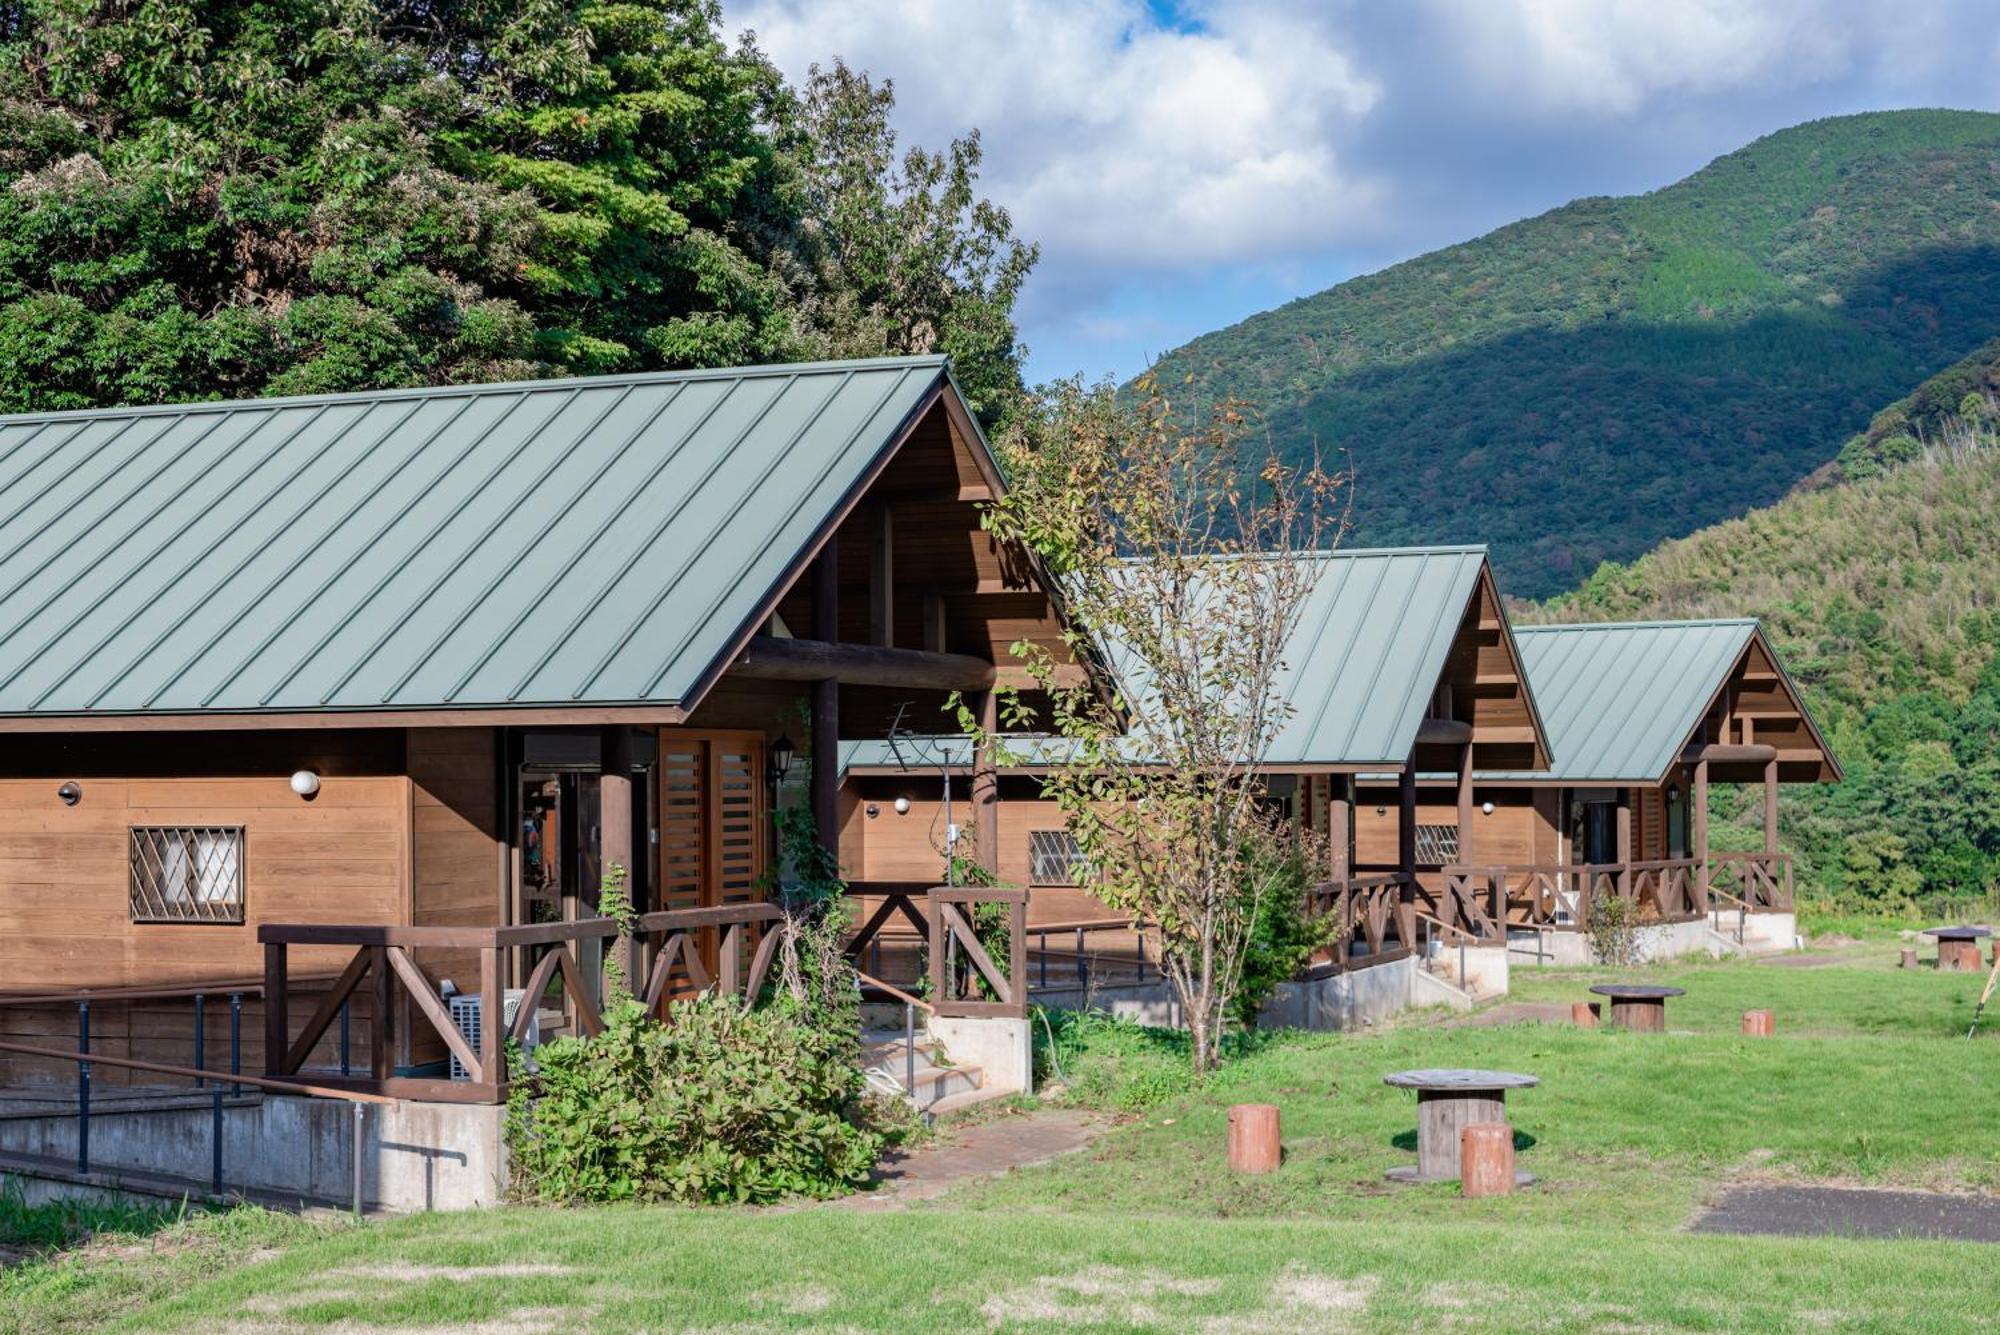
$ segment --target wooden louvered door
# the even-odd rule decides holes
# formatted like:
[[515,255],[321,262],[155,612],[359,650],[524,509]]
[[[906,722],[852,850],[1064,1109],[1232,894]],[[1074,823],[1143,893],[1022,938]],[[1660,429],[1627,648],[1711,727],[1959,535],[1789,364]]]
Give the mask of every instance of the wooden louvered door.
[[[661,729],[659,769],[660,907],[669,910],[755,902],[763,897],[770,838],[765,782],[765,740],[760,733]],[[711,928],[700,933],[701,954],[712,975],[716,970],[719,933]],[[744,950],[755,949],[752,935],[743,933]],[[674,993],[684,990],[677,978]],[[747,957],[738,963],[747,970]]]

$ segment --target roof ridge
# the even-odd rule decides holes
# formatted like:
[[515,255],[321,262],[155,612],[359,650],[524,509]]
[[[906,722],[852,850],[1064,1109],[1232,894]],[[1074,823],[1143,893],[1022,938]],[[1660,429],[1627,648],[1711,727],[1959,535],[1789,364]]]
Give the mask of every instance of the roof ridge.
[[517,393],[689,383],[698,381],[848,373],[866,370],[949,366],[946,354],[918,355],[787,363],[762,363],[733,367],[696,368],[439,385],[394,387],[301,395],[207,399],[154,404],[119,404],[85,408],[0,414],[0,428],[73,420],[117,420],[158,415],[281,409],[352,403],[467,397],[496,393]]
[[1548,631],[1679,628],[1705,626],[1740,626],[1761,624],[1761,618],[1756,616],[1588,622],[1537,623],[1519,624],[1514,627],[1516,635]]

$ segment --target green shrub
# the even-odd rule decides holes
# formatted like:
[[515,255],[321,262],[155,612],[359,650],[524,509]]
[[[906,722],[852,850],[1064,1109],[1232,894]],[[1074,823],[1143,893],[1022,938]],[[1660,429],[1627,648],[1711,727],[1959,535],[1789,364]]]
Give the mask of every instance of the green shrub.
[[513,1192],[518,1199],[557,1203],[633,1200],[687,1203],[766,1203],[799,1196],[826,1199],[865,1183],[884,1141],[869,1124],[862,1078],[852,1056],[851,1043],[805,1022],[786,1003],[747,1012],[729,998],[676,1002],[663,1025],[651,1019],[639,1003],[623,999],[608,1009],[602,1034],[558,1039],[535,1050],[536,1075],[516,1083],[506,1116]]
[[1586,926],[1596,961],[1603,965],[1628,966],[1637,963],[1636,939],[1637,911],[1635,902],[1610,893],[1592,896]]
[[1310,914],[1309,891],[1322,877],[1326,862],[1324,841],[1286,821],[1252,826],[1253,833],[1238,849],[1241,888],[1245,901],[1254,903],[1238,986],[1229,1003],[1229,1018],[1244,1030],[1256,1027],[1258,1014],[1279,986],[1297,977],[1317,951],[1338,943],[1339,927],[1331,918]]

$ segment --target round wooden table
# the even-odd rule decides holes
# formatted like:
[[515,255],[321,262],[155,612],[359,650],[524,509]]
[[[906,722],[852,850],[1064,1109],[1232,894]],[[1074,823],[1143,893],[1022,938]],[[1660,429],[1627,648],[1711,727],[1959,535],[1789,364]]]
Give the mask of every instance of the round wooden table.
[[[1488,1070],[1448,1068],[1401,1071],[1384,1076],[1386,1085],[1417,1090],[1419,1116],[1417,1165],[1391,1169],[1385,1176],[1397,1182],[1436,1182],[1457,1180],[1461,1174],[1461,1129],[1468,1124],[1490,1122],[1506,1123],[1505,1100],[1507,1090],[1536,1086],[1539,1078],[1528,1074]],[[1516,1171],[1516,1185],[1527,1185],[1535,1180],[1530,1172]]]
[[1588,991],[1611,999],[1611,1022],[1627,1029],[1644,1032],[1665,1032],[1665,999],[1685,995],[1685,989],[1664,986],[1629,984],[1603,984],[1592,986]]
[[1924,934],[1934,937],[1938,944],[1938,969],[1950,971],[1981,971],[1980,940],[1990,935],[1989,928],[1966,925],[1951,925],[1924,929]]

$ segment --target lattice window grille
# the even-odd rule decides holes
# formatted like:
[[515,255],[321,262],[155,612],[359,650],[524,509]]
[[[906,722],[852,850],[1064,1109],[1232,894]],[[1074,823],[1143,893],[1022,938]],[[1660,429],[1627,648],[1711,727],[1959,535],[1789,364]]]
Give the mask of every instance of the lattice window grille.
[[220,827],[131,827],[130,832],[130,911],[133,922],[173,923],[177,922],[238,923],[244,922],[244,828],[224,826]]
[[1438,825],[1418,824],[1416,831],[1416,861],[1421,864],[1448,864],[1456,862],[1459,855],[1459,831],[1456,825]]
[[1078,885],[1088,879],[1088,864],[1074,837],[1066,830],[1030,831],[1030,883],[1041,885]]

